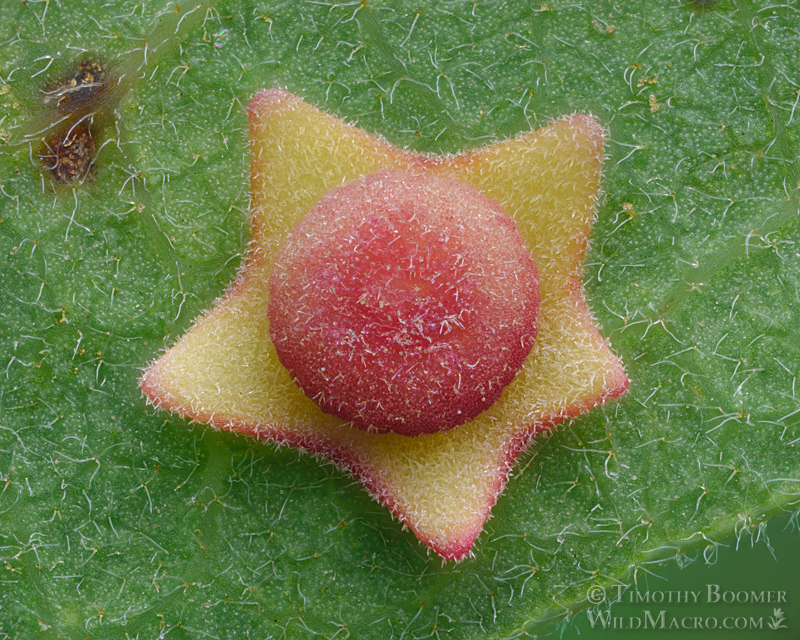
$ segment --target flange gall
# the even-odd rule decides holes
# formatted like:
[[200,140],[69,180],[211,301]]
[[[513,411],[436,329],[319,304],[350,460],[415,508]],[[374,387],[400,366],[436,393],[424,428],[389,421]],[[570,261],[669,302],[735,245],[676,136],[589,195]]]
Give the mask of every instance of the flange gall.
[[[602,167],[604,131],[594,119],[584,114],[569,115],[547,126],[492,145],[451,156],[419,155],[393,146],[381,138],[327,114],[288,92],[274,89],[259,93],[250,104],[251,184],[251,242],[243,270],[222,298],[146,370],[141,382],[144,393],[156,405],[213,426],[299,448],[325,457],[352,474],[426,545],[444,559],[458,560],[470,553],[520,451],[538,433],[620,395],[629,385],[624,369],[599,332],[584,297],[581,282],[582,263],[590,232]],[[537,268],[539,301],[535,340],[515,375],[492,404],[463,424],[443,431],[412,436],[391,432],[374,434],[326,412],[302,391],[280,359],[267,310],[271,302],[271,278],[280,270],[280,254],[295,228],[336,188],[389,172],[402,182],[415,176],[461,183],[499,206],[512,220]]]

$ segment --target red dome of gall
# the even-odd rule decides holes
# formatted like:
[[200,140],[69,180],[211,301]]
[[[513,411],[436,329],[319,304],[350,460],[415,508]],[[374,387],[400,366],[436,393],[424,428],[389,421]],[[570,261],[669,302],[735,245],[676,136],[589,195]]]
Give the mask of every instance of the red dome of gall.
[[393,431],[407,436],[435,432],[462,425],[493,404],[520,369],[535,340],[539,302],[536,265],[514,223],[495,202],[465,184],[434,176],[397,171],[385,171],[356,180],[327,193],[290,234],[276,261],[270,282],[269,330],[279,358],[307,396],[324,410],[371,432]]

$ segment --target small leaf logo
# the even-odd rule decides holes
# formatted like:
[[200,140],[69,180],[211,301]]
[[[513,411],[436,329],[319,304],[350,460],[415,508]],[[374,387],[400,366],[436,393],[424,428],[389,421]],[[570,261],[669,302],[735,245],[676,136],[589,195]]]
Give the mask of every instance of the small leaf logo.
[[770,629],[774,630],[783,629],[788,628],[784,623],[785,617],[783,611],[779,608],[774,608],[772,616],[767,623]]

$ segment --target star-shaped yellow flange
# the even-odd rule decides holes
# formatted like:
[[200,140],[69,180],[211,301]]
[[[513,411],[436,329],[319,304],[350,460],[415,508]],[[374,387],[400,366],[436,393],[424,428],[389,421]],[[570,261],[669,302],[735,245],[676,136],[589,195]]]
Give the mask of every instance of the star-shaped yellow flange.
[[[621,394],[629,383],[621,364],[599,333],[583,297],[581,282],[582,262],[591,228],[602,163],[603,131],[594,118],[576,114],[511,140],[450,157],[421,156],[393,147],[382,139],[324,113],[290,93],[273,89],[258,94],[250,104],[252,239],[244,269],[226,294],[144,373],[142,388],[152,403],[203,423],[318,453],[356,476],[374,497],[389,508],[424,543],[444,559],[460,559],[469,554],[518,454],[535,434]],[[495,404],[466,424],[447,431],[414,437],[364,432],[322,411],[304,395],[279,361],[270,339],[267,310],[272,263],[291,230],[328,191],[345,183],[387,169],[422,171],[466,183],[500,204],[513,219],[538,264],[541,304],[536,342],[523,367]]]

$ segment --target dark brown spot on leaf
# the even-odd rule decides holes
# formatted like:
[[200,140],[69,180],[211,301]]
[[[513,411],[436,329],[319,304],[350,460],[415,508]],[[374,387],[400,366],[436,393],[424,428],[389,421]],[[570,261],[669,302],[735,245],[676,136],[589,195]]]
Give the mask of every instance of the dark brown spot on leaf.
[[82,183],[89,177],[92,169],[92,164],[96,151],[95,141],[88,126],[84,123],[80,122],[54,134],[45,141],[45,147],[39,156],[44,166],[51,174],[55,181],[62,183]]
[[74,113],[96,103],[109,88],[109,75],[100,63],[89,60],[83,60],[80,64],[76,73],[71,77],[45,92],[44,104],[52,104],[58,111]]

